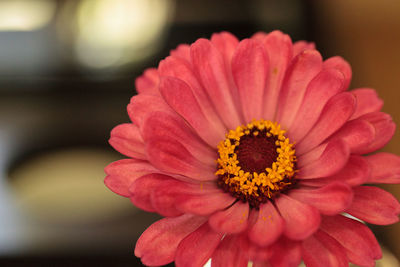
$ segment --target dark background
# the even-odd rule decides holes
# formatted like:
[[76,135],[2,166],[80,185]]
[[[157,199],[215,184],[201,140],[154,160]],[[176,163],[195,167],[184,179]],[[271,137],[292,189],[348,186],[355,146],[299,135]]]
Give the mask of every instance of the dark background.
[[[236,0],[202,1],[190,0],[0,0],[0,265],[11,266],[89,266],[135,266],[140,264],[133,254],[134,245],[141,232],[159,216],[137,210],[128,200],[114,194],[103,185],[104,166],[123,157],[111,149],[107,143],[110,130],[118,124],[128,121],[126,107],[131,96],[135,94],[134,81],[147,67],[153,67],[180,43],[191,43],[201,37],[209,38],[212,33],[227,30],[242,39],[260,31],[279,29],[290,35],[294,41],[303,40],[314,41],[324,58],[339,54],[349,61],[353,68],[352,88],[363,87],[374,87],[385,102],[384,111],[390,113],[396,123],[400,123],[400,52],[400,1],[344,0],[331,1],[259,0],[244,1]],[[388,250],[380,266],[397,266],[389,251],[396,257],[400,257],[400,225],[377,227],[375,232],[381,242]],[[398,131],[384,151],[400,154],[400,135]],[[385,188],[400,197],[400,187],[396,185]]]

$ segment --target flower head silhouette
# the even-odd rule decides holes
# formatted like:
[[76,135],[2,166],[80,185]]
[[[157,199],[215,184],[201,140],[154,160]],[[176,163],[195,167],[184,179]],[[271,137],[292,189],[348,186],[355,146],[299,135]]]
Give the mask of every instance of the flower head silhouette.
[[106,169],[105,184],[116,193],[129,198],[138,207],[146,211],[158,213],[166,217],[151,225],[142,235],[136,244],[135,253],[146,265],[162,265],[175,261],[176,266],[202,266],[211,258],[211,266],[247,266],[249,261],[255,266],[297,266],[302,260],[308,266],[348,266],[349,262],[362,266],[372,266],[381,256],[381,250],[373,234],[366,225],[355,219],[374,224],[385,225],[397,222],[400,206],[394,196],[379,188],[362,184],[385,183],[400,183],[400,157],[387,153],[371,153],[383,147],[391,139],[396,127],[389,115],[379,111],[383,104],[373,89],[363,88],[347,91],[351,78],[351,67],[342,57],[334,57],[324,60],[313,44],[302,41],[293,43],[288,35],[275,31],[268,34],[260,33],[239,42],[232,34],[225,32],[213,35],[210,40],[200,39],[191,45],[181,45],[159,64],[158,69],[148,69],[136,81],[137,95],[132,97],[127,109],[132,123],[119,125],[111,132],[110,145],[129,158],[112,163]]

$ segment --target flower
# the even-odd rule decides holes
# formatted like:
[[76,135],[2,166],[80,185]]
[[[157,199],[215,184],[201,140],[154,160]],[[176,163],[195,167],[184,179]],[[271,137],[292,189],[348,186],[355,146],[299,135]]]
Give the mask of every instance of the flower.
[[145,265],[162,265],[175,261],[176,266],[202,266],[211,258],[212,266],[247,266],[248,262],[253,262],[253,266],[297,266],[302,260],[308,266],[347,266],[349,262],[362,266],[373,266],[381,256],[381,250],[373,234],[363,222],[385,225],[397,222],[400,206],[393,196],[380,188],[364,184],[400,182],[400,157],[384,152],[369,154],[384,146],[394,134],[395,126],[390,116],[380,111],[383,104],[373,89],[363,88],[347,91],[352,76],[349,64],[339,56],[323,60],[313,44],[302,41],[293,43],[288,35],[275,31],[268,34],[260,33],[239,42],[232,34],[225,32],[213,35],[211,40],[200,39],[191,45],[181,45],[159,64],[157,69],[148,69],[136,81],[137,95],[132,98],[127,110],[132,122],[117,126],[111,133],[110,144],[117,150],[130,158],[111,163],[106,169],[105,184],[116,193],[129,198],[138,207],[146,211],[158,213],[166,217],[154,223],[142,235],[136,244],[135,253]]

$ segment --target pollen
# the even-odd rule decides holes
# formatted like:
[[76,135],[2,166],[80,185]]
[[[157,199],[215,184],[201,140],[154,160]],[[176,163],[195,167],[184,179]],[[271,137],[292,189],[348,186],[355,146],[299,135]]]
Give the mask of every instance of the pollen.
[[219,143],[218,148],[217,170],[215,174],[218,176],[218,184],[222,189],[231,194],[238,199],[249,203],[252,208],[259,208],[260,204],[269,201],[285,190],[293,186],[294,182],[294,177],[297,172],[296,167],[296,158],[294,146],[285,135],[285,131],[283,131],[278,123],[265,120],[253,120],[252,122],[238,127],[234,130],[230,130],[226,135],[226,139]]

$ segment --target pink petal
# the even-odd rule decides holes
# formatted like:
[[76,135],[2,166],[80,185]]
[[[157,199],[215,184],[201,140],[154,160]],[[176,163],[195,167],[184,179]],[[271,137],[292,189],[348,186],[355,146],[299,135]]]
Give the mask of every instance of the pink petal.
[[145,146],[142,138],[139,131],[138,127],[130,123],[125,123],[127,124],[122,124],[115,127],[111,132],[111,136],[109,142],[112,147],[119,152],[129,157],[140,159],[147,159],[145,150]]
[[141,128],[144,120],[153,112],[160,111],[171,114],[177,115],[165,102],[161,97],[151,95],[143,94],[138,94],[140,95],[133,96],[130,103],[127,108],[129,117],[134,124]]
[[260,119],[262,116],[263,103],[262,102],[269,72],[268,58],[264,51],[262,46],[256,41],[250,39],[246,39],[241,41],[232,59],[232,71],[234,80],[238,89],[245,121],[249,122],[253,119]]
[[216,125],[218,129],[225,127],[216,112],[214,108],[214,104],[210,100],[204,88],[200,84],[192,69],[190,63],[185,60],[171,56],[160,62],[159,67],[159,71],[161,76],[168,76],[177,78],[183,81],[189,86],[199,105],[206,118],[211,122]]
[[222,234],[215,232],[210,228],[208,224],[203,224],[202,226],[182,240],[177,249],[175,259],[175,263],[177,267],[184,266],[203,266],[210,258],[216,248],[219,244],[224,234]]
[[131,193],[129,192],[129,188],[134,181],[140,177],[152,173],[159,173],[160,171],[154,168],[149,162],[140,160],[132,159],[124,159],[112,163],[108,165],[105,169],[107,176],[104,181],[107,187],[114,192],[120,195],[127,197],[131,196]]
[[301,240],[306,238],[312,234],[318,229],[320,222],[320,215],[317,209],[313,207],[298,201],[288,196],[281,194],[276,200],[275,202],[280,213],[285,222],[285,226],[284,233],[288,238],[296,240]]
[[333,175],[342,169],[346,164],[349,158],[350,154],[349,148],[345,142],[339,139],[336,139],[329,142],[321,154],[321,150],[317,147],[315,150],[315,155],[314,155],[314,150],[307,153],[304,157],[312,158],[316,158],[316,160],[306,164],[302,163],[303,156],[298,158],[300,170],[296,177],[300,179],[310,179],[322,177],[327,177]]
[[348,145],[352,154],[361,154],[368,145],[372,143],[375,138],[375,128],[370,122],[363,120],[357,119],[348,122],[332,136],[331,135],[330,139],[339,138],[345,141]]
[[135,82],[136,90],[141,94],[159,95],[158,86],[159,81],[159,77],[157,69],[153,68],[150,68],[145,71],[143,75],[137,78]]
[[[264,93],[264,97],[263,101],[264,105],[264,114],[263,118],[269,120],[274,120],[278,102],[278,98],[286,71],[290,61],[292,58],[292,44],[291,40],[289,36],[279,31],[274,31],[261,38],[265,51],[268,56],[269,60],[269,84],[265,87],[269,89]],[[258,39],[258,36],[253,38]]]
[[309,84],[302,103],[298,111],[292,124],[288,130],[288,135],[291,140],[296,141],[301,140],[309,131],[313,127],[325,105],[331,97],[335,95],[341,91],[343,86],[344,78],[343,74],[334,69],[325,69],[320,72]]
[[244,203],[239,201],[233,205],[225,210],[218,211],[210,216],[209,223],[212,229],[217,232],[231,234],[242,232],[246,229],[248,224],[247,220],[249,215],[249,207],[248,203]]
[[360,222],[340,215],[332,216],[332,217],[324,216],[321,225],[321,229],[341,244],[345,248],[347,256],[350,262],[362,266],[375,266],[375,260],[382,257],[382,253],[379,245],[373,234],[369,228]]
[[343,90],[347,90],[349,87],[351,80],[352,76],[352,72],[350,64],[341,57],[337,56],[329,58],[328,59],[324,61],[323,66],[324,69],[332,68],[336,69],[342,73],[344,75],[345,79],[343,85]]
[[214,252],[212,256],[211,267],[223,267],[230,266],[243,267],[247,267],[249,259],[244,251],[247,248],[243,248],[243,243],[237,235],[226,235],[217,248]]
[[364,154],[372,152],[377,150],[383,147],[390,141],[394,134],[396,126],[392,119],[390,115],[382,112],[376,112],[370,113],[364,115],[359,118],[365,120],[372,124],[375,128],[375,139],[367,146],[362,149],[360,147],[360,153]]
[[211,168],[215,168],[215,161],[217,157],[217,152],[201,140],[186,123],[186,122],[177,116],[173,116],[167,113],[161,112],[153,112],[144,122],[141,130],[143,138],[147,143],[150,140],[161,139],[173,141],[177,142],[184,146],[190,153],[195,158]]
[[160,86],[160,91],[167,103],[191,125],[200,137],[212,147],[216,147],[221,140],[223,140],[227,129],[218,121],[212,121],[210,118],[206,117],[192,92],[191,88],[183,81],[172,77],[163,77]]
[[395,184],[400,183],[400,157],[396,155],[388,153],[382,152],[376,154],[364,157],[368,162],[371,167],[371,174],[366,182],[370,183],[384,183]]
[[140,177],[133,182],[129,188],[130,195],[130,199],[133,204],[139,208],[149,212],[154,212],[156,211],[152,204],[151,199],[151,195],[154,190],[157,190],[157,188],[164,180],[173,179],[173,178],[165,175],[157,174],[149,174]]
[[171,179],[161,181],[159,185],[157,186],[157,190],[153,190],[151,194],[151,201],[152,205],[157,212],[164,216],[176,216],[182,214],[182,210],[178,210],[179,202],[179,196],[188,197],[186,196],[201,195],[206,195],[218,193],[220,192],[220,190],[215,183],[190,183],[184,182],[177,180]]
[[293,57],[295,57],[299,54],[305,50],[314,50],[315,48],[315,43],[311,42],[303,41],[305,40],[301,40],[293,43]]
[[364,183],[369,179],[371,172],[371,168],[367,161],[366,161],[364,157],[356,155],[351,155],[346,165],[337,173],[331,176],[325,178],[309,179],[301,180],[301,185],[316,186],[320,187],[334,182],[338,182],[345,183],[351,186],[356,186],[360,185]]
[[267,249],[271,250],[272,255],[269,259],[269,266],[295,267],[300,265],[302,256],[300,243],[293,240],[290,240],[286,238],[281,238],[280,240]]
[[341,183],[331,183],[321,188],[315,189],[293,189],[289,192],[289,196],[295,199],[312,206],[318,209],[322,214],[329,215],[333,215],[338,214],[345,211],[350,205],[353,198],[353,193],[351,189],[348,185]]
[[249,229],[249,236],[250,240],[260,246],[267,246],[273,244],[281,235],[283,231],[284,227],[284,221],[272,203],[273,202],[268,202],[261,205],[258,214],[257,220],[255,224]]
[[172,50],[171,50],[170,54],[171,56],[183,59],[189,62],[190,62],[190,46],[186,44],[180,44],[176,49]]
[[198,39],[191,47],[191,56],[196,75],[199,77],[217,112],[224,122],[227,127],[234,130],[242,122],[241,115],[238,113],[237,104],[232,93],[232,89],[230,85],[229,78],[224,64],[225,64],[222,56],[214,46],[206,39]]
[[301,155],[322,143],[329,136],[342,127],[344,123],[346,123],[354,111],[355,105],[356,105],[355,98],[351,93],[345,92],[333,97],[328,101],[323,110],[317,122],[303,140],[297,140],[296,151],[298,155]]
[[187,213],[195,214],[203,216],[204,215],[209,215],[217,211],[225,209],[231,205],[236,199],[227,193],[221,191],[221,192],[209,194],[183,194],[176,196],[176,207],[180,210]]
[[147,152],[150,162],[157,168],[165,172],[169,173],[182,175],[192,179],[201,181],[214,180],[216,179],[215,173],[215,167],[204,164],[197,159],[178,141],[171,139],[166,139],[154,138],[147,141]]
[[225,65],[229,66],[232,59],[234,53],[239,43],[238,39],[235,36],[228,32],[223,32],[219,33],[214,33],[211,37],[211,42],[223,56],[224,57]]
[[142,263],[149,266],[158,266],[167,264],[173,261],[179,244],[186,236],[196,230],[200,225],[204,223],[205,219],[201,217],[186,214],[179,217],[161,219],[153,224],[141,235],[136,244],[135,251],[135,255],[141,258]]
[[352,119],[354,119],[368,113],[380,111],[383,105],[383,100],[379,98],[375,90],[374,89],[366,88],[361,88],[350,91],[355,95],[355,96],[357,100],[357,106],[355,111],[351,118]]
[[312,79],[321,71],[322,65],[322,56],[315,50],[306,50],[294,58],[286,73],[285,77],[279,97],[279,102],[276,120],[282,125],[283,129],[289,129],[303,100],[307,87]]
[[312,236],[303,242],[302,247],[303,260],[307,267],[317,267],[321,266],[332,267],[348,267],[348,260],[344,248],[333,238],[324,232],[318,231]]
[[360,186],[354,188],[354,199],[352,204],[347,211],[350,214],[364,221],[374,224],[382,225],[386,225],[395,223],[399,221],[398,217],[400,213],[400,204],[393,195],[389,193],[382,189],[376,187],[370,186]]

